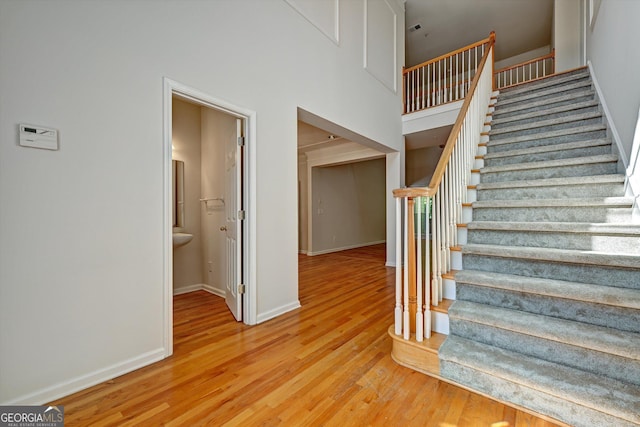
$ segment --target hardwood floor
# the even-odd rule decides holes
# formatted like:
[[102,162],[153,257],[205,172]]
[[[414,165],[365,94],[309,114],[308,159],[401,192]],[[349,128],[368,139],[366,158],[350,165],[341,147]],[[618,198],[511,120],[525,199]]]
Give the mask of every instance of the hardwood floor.
[[371,247],[312,257],[300,256],[299,265],[301,308],[257,326],[249,326],[233,321],[223,299],[202,291],[176,296],[174,302],[174,355],[165,360],[54,402],[65,406],[66,426],[194,426],[198,425],[261,426],[463,426],[527,426],[550,427],[554,424],[398,365],[390,359],[391,343],[386,330],[392,322],[394,299],[394,269],[384,267],[384,244]]

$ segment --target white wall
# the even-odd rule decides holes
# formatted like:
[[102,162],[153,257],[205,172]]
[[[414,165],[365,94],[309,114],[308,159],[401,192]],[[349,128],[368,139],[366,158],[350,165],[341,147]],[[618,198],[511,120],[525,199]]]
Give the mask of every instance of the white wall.
[[601,2],[593,27],[589,26],[587,30],[587,58],[592,64],[599,85],[603,92],[607,106],[611,114],[610,118],[618,132],[625,152],[625,158],[629,161],[640,104],[640,86],[638,78],[638,69],[640,69],[640,55],[637,48],[637,42],[640,38],[640,27],[637,22],[640,15],[640,2],[632,0],[610,0]]
[[384,242],[385,238],[385,197],[386,193],[385,182],[385,158],[334,166],[312,168],[312,178],[313,254],[325,253]]
[[582,0],[555,0],[554,6],[553,43],[555,50],[555,68],[556,72],[560,72],[580,67],[584,64],[582,57],[582,47],[581,40],[582,28],[581,24],[582,12],[581,6]]
[[[225,147],[228,140],[236,138],[236,121],[235,117],[213,109],[202,107],[202,157],[201,198],[210,198],[225,197]],[[224,233],[219,228],[225,225],[225,205],[219,201],[209,201],[206,206],[203,202],[200,207],[202,231],[203,276],[205,280],[206,289],[221,296],[225,294],[226,261]]]
[[[640,58],[637,47],[637,40],[640,40],[640,27],[637,22],[640,15],[640,2],[632,0],[610,0],[599,2],[593,22],[586,22],[587,59],[590,63],[606,107],[609,126],[618,142],[633,187],[633,191],[636,196],[640,195],[640,167],[637,162],[637,152],[640,147],[640,137],[638,127],[640,104],[640,86],[638,78],[638,69],[640,69]],[[589,12],[584,17],[589,20]]]
[[[167,354],[163,324],[164,238],[163,199],[163,80],[164,76],[256,113],[254,210],[256,255],[253,286],[257,295],[257,320],[264,320],[297,306],[297,107],[301,107],[392,150],[402,150],[401,97],[364,67],[363,55],[388,55],[384,61],[369,57],[368,67],[395,62],[397,70],[403,63],[404,14],[396,2],[389,0],[390,10],[367,16],[369,33],[377,31],[376,19],[386,19],[379,27],[389,32],[389,19],[395,18],[397,58],[388,57],[390,49],[364,45],[365,12],[361,1],[341,1],[338,45],[283,0],[264,0],[81,2],[72,0],[0,2],[0,256],[0,402],[41,403],[158,360]],[[47,151],[17,146],[17,123],[39,124],[59,129],[60,151]]]
[[181,289],[197,286],[203,284],[202,263],[203,254],[201,247],[202,236],[200,220],[201,168],[201,128],[200,111],[201,107],[178,99],[174,97],[172,114],[173,130],[172,135],[173,159],[184,161],[184,232],[193,234],[193,240],[184,246],[173,248],[173,284],[174,292],[179,293]]

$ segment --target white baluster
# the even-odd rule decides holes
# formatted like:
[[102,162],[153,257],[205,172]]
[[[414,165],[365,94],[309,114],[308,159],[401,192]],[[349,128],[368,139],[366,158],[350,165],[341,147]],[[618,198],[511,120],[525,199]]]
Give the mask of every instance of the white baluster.
[[423,297],[423,293],[422,254],[422,245],[421,214],[422,196],[415,199],[417,215],[417,220],[416,233],[417,237],[416,276],[416,308],[417,306],[416,315],[416,341],[421,342],[423,341],[424,333]]
[[403,316],[403,338],[407,341],[410,337],[410,325],[409,302],[409,273],[408,250],[408,198],[404,196],[404,222],[403,220],[404,228],[403,232],[404,252],[404,265],[403,272],[404,276],[403,287],[403,303],[404,307]]
[[395,273],[396,285],[396,302],[394,316],[394,323],[395,329],[394,331],[396,335],[402,335],[402,257],[402,217],[401,198],[397,198],[396,201],[396,269]]

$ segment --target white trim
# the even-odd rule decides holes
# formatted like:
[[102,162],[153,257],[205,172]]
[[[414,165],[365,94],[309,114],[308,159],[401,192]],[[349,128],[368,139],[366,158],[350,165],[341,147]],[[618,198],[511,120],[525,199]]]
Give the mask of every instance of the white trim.
[[225,291],[207,284],[196,284],[174,289],[173,296],[175,296],[193,292],[200,291],[205,291],[212,294],[220,297],[225,298]]
[[169,358],[173,353],[173,300],[172,296],[173,288],[173,257],[172,202],[171,198],[172,172],[172,99],[173,85],[171,80],[164,78],[163,81],[163,220],[162,224],[163,230],[162,240],[163,244],[163,340],[164,356]]
[[[256,113],[252,111],[213,97],[201,91],[165,77],[163,81],[164,88],[163,97],[163,119],[164,189],[163,193],[164,201],[163,241],[164,245],[164,276],[163,285],[164,293],[163,297],[164,317],[163,329],[165,356],[170,356],[173,351],[173,321],[172,317],[173,297],[172,269],[171,202],[169,195],[171,194],[171,171],[172,99],[173,95],[228,114],[244,120],[245,132],[245,157],[247,161],[244,184],[244,209],[247,213],[244,236],[245,262],[243,273],[244,277],[245,291],[243,303],[243,318],[245,324],[251,325],[257,323],[256,260],[255,238],[256,234],[256,161],[254,153],[254,149],[256,142]],[[210,289],[204,289],[216,294]]]
[[25,405],[44,404],[85,389],[138,369],[161,360],[165,358],[165,348],[159,348],[116,364],[54,385],[16,398],[6,402],[1,403],[1,405]]
[[225,290],[222,290],[218,288],[216,288],[207,284],[202,285],[202,290],[203,290],[214,295],[218,296],[222,298],[226,298],[226,294]]
[[319,251],[309,252],[306,254],[309,256],[313,256],[331,253],[352,249],[369,246],[384,243],[387,241],[385,240],[378,241],[364,243],[351,245],[337,248],[333,248]]
[[620,154],[619,156],[624,164],[625,170],[628,166],[628,156],[622,144],[622,141],[612,118],[610,111],[607,106],[601,87],[599,85],[594,69],[590,60],[587,63],[591,76],[594,87],[603,110],[604,115],[613,140]]
[[262,323],[269,320],[277,317],[290,311],[300,308],[301,306],[300,302],[297,299],[296,301],[282,306],[268,311],[267,312],[258,314],[257,319],[257,323]]
[[363,67],[368,73],[382,84],[394,94],[398,94],[398,56],[397,52],[398,40],[398,14],[387,0],[383,0],[386,5],[390,9],[393,21],[393,71],[392,82],[386,82],[371,69],[368,64],[368,56],[367,52],[369,43],[368,40],[368,2],[371,0],[364,0],[364,14],[363,55]]
[[193,284],[195,285],[190,285],[173,289],[173,296],[175,296],[193,292],[201,290],[203,290],[205,285],[203,284]]
[[303,17],[310,23],[314,26],[323,34],[331,40],[336,46],[340,46],[339,17],[340,16],[339,11],[340,7],[339,4],[339,0],[333,0],[334,6],[334,20],[333,25],[334,27],[332,32],[326,28],[322,28],[313,18],[306,14],[303,8],[299,7],[295,0],[283,0],[287,3]]

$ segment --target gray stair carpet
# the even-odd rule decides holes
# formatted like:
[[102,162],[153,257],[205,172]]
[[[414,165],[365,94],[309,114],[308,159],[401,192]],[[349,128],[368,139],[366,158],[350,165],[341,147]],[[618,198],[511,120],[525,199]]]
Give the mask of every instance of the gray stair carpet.
[[633,198],[625,194],[625,177],[621,172],[619,157],[610,140],[588,70],[584,68],[500,91],[491,119],[489,137],[476,191],[472,220],[467,226],[467,243],[461,247],[463,269],[455,274],[457,299],[449,310],[450,334],[439,351],[441,375],[461,385],[575,426],[640,426],[640,225],[632,221]]

